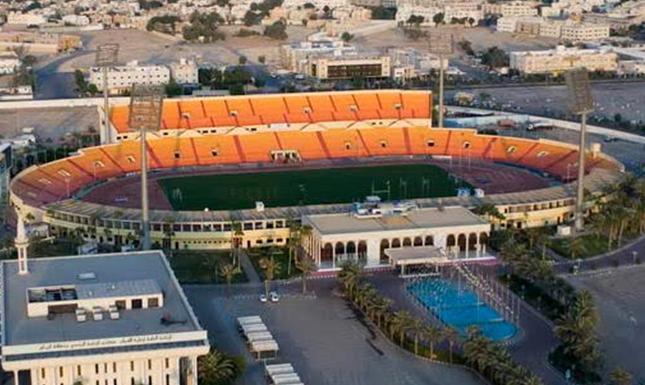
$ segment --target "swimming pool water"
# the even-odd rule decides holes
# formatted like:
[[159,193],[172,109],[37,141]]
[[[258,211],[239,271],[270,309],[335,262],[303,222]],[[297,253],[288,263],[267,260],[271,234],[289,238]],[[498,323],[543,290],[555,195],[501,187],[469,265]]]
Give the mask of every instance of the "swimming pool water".
[[485,336],[495,341],[505,340],[517,334],[517,327],[513,324],[508,322],[494,309],[479,299],[475,292],[466,286],[444,279],[430,278],[413,283],[408,286],[408,291],[422,304],[436,315],[443,322],[453,327],[465,336],[468,328],[472,326],[477,326]]

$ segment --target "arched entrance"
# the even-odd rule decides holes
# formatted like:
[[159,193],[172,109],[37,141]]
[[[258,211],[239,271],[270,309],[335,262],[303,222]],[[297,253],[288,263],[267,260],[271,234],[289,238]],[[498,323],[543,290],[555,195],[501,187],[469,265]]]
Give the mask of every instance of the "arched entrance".
[[414,238],[414,243],[413,243],[415,247],[422,246],[423,246],[423,241],[422,237],[418,236]]
[[412,241],[409,237],[405,237],[403,240],[403,247],[411,247],[412,245]]
[[331,243],[326,243],[322,249],[321,248],[320,260],[320,264],[321,268],[332,268],[333,266],[333,247]]
[[400,248],[401,246],[401,244],[400,239],[396,238],[392,240],[391,248]]
[[466,235],[464,234],[459,234],[457,241],[458,247],[459,245],[459,250],[460,252],[464,252],[466,251],[467,243]]
[[385,254],[384,250],[390,248],[390,244],[389,240],[385,239],[383,239],[380,244],[380,249],[379,260],[380,264],[383,264],[388,263],[388,258]]
[[[434,240],[432,236],[426,236],[425,239],[425,246],[434,246]],[[454,245],[454,236],[452,236],[452,239]]]

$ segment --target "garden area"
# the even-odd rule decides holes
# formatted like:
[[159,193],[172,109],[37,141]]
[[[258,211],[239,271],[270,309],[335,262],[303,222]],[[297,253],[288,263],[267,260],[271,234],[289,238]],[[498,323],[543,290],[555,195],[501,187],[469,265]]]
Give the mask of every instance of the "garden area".
[[584,259],[603,254],[610,251],[607,236],[603,234],[586,234],[571,238],[555,238],[550,240],[548,244],[549,248],[561,256],[570,259]]
[[242,269],[238,269],[234,262],[229,250],[183,250],[179,251],[173,251],[172,256],[168,258],[171,266],[177,278],[181,284],[215,284],[226,283],[229,277],[231,283],[237,283],[246,282],[247,278]]
[[289,253],[288,248],[284,247],[280,248],[276,247],[269,247],[267,248],[256,248],[248,250],[248,255],[255,269],[258,273],[261,279],[264,280],[267,278],[265,272],[266,269],[261,266],[261,260],[266,259],[273,260],[275,266],[272,279],[279,280],[292,278],[301,275],[295,265],[295,257],[291,262],[291,267],[289,270]]

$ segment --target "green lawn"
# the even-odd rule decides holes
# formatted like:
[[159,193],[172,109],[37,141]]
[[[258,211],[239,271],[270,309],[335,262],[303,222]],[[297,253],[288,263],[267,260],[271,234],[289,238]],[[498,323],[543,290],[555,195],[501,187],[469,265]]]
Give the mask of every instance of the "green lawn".
[[292,262],[291,275],[288,274],[288,248],[256,248],[248,251],[249,257],[254,267],[262,279],[264,279],[264,272],[260,266],[259,261],[263,258],[268,258],[273,257],[279,266],[279,270],[274,279],[287,279],[301,274],[296,268],[293,260]]
[[[605,253],[608,251],[607,245],[608,243],[607,237],[603,235],[598,236],[591,234],[580,235],[583,239],[583,247],[582,254],[575,257],[584,259]],[[570,242],[572,238],[561,238],[549,240],[549,248],[550,248],[557,253],[566,258],[570,258],[571,254],[570,249]]]
[[[224,251],[201,251],[184,250],[180,251],[173,251],[172,257],[167,253],[170,264],[179,282],[185,284],[206,284],[225,283],[225,280],[218,274],[218,269],[221,264],[231,262],[230,252],[228,250]],[[234,278],[233,282],[246,282],[246,276],[241,269]]]
[[[451,196],[456,194],[455,189],[460,186],[469,186],[464,182],[456,181],[445,171],[433,165],[413,164],[409,165],[397,165],[324,169],[237,174],[198,175],[168,178],[164,178],[159,181],[174,210],[202,210],[206,208],[213,210],[225,210],[253,208],[256,201],[263,201],[267,207],[338,203],[349,203],[355,201],[362,201],[367,195],[379,195],[382,199],[389,200]],[[389,185],[390,193],[384,192]]]

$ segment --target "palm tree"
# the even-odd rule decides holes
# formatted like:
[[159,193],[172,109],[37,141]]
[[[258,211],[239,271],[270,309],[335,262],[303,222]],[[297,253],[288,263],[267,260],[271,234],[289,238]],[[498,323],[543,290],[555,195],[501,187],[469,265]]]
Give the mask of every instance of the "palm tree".
[[453,362],[453,355],[454,347],[459,341],[460,336],[456,329],[452,327],[447,326],[442,329],[442,338],[448,343],[449,349],[449,360],[452,365]]
[[404,339],[406,333],[409,329],[411,325],[413,319],[409,312],[403,310],[399,310],[393,314],[393,316],[390,322],[390,338],[393,339],[395,333],[399,333],[399,343],[401,347],[403,347]]
[[287,225],[289,229],[289,234],[287,240],[288,255],[287,276],[291,276],[291,272],[292,260],[294,259],[294,255],[301,242],[301,231],[300,233],[301,224],[293,219],[287,219]]
[[429,347],[430,353],[430,359],[433,359],[434,355],[434,347],[441,337],[441,330],[435,326],[429,324],[424,326],[423,335],[424,338],[427,342]]
[[582,237],[580,236],[576,236],[569,240],[569,249],[570,257],[573,261],[574,260],[578,257],[584,252],[585,248],[584,242]]
[[172,257],[173,254],[172,239],[175,234],[174,227],[175,220],[172,216],[168,216],[164,218],[163,223],[163,233],[168,242],[168,247],[167,251],[169,252],[169,257],[173,258]]
[[235,220],[231,222],[231,242],[233,258],[238,270],[240,269],[240,261],[239,250],[241,246],[243,239],[244,233],[242,224]]
[[264,272],[265,280],[265,293],[268,297],[269,291],[269,287],[270,283],[280,271],[280,264],[276,263],[272,256],[270,259],[265,257],[260,260],[259,263],[260,266]]
[[219,275],[226,281],[227,285],[228,289],[229,288],[236,273],[236,266],[231,263],[226,263],[220,266],[219,267]]
[[373,312],[376,319],[377,326],[381,329],[382,327],[382,321],[385,315],[389,310],[392,303],[392,300],[382,297],[377,297],[372,305]]
[[420,336],[424,334],[426,330],[426,326],[423,321],[417,318],[413,318],[410,322],[410,326],[409,331],[412,333],[414,342],[414,354],[418,356],[418,349]]
[[620,367],[615,369],[610,373],[609,377],[611,385],[631,385],[633,380],[633,376],[628,371]]
[[239,374],[238,369],[233,359],[214,349],[212,349],[209,353],[198,358],[198,378],[200,384],[216,384],[222,382],[227,382],[231,381]]
[[347,261],[349,262],[344,263],[341,270],[338,275],[338,278],[347,293],[350,300],[353,300],[354,291],[360,283],[362,279],[362,269],[360,265],[352,261]]
[[316,271],[317,267],[315,261],[310,257],[304,255],[296,261],[296,268],[301,271],[302,289],[302,293],[305,294],[307,290],[307,279],[311,273]]

